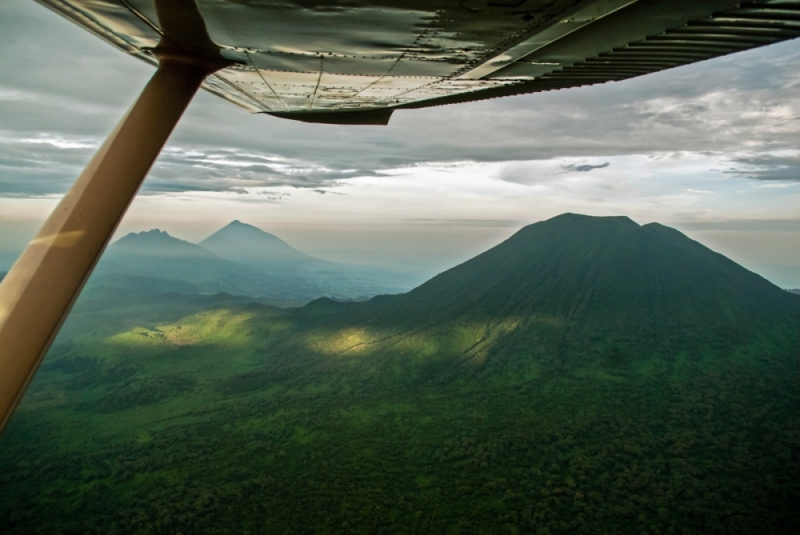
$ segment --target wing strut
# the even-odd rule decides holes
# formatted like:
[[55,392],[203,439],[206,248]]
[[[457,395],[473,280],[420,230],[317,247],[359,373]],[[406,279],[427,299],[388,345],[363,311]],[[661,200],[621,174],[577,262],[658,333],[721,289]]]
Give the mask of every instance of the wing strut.
[[170,134],[205,77],[221,66],[198,61],[181,55],[159,54],[159,67],[136,102],[119,123],[0,284],[0,433],[5,426],[88,277]]

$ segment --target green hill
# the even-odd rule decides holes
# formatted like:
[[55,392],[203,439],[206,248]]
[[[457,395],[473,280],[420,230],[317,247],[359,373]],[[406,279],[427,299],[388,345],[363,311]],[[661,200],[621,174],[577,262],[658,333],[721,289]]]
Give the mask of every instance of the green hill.
[[569,214],[523,228],[504,243],[404,294],[345,304],[324,297],[298,309],[279,309],[231,295],[143,299],[119,309],[83,309],[70,318],[0,442],[0,523],[5,533],[222,533],[671,534],[797,534],[800,528],[800,299],[673,230],[656,224],[640,226],[626,218],[596,218]]

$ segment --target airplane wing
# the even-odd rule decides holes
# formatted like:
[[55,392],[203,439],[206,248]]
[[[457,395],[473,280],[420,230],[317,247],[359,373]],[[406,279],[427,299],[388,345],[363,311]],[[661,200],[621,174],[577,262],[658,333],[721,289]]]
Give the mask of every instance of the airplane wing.
[[387,124],[394,109],[418,108],[581,86],[622,80],[800,36],[800,0],[760,0],[745,2],[718,0],[390,0],[337,2],[320,0],[170,0],[173,5],[191,4],[171,20],[160,20],[155,0],[37,0],[127,53],[156,65],[155,50],[164,37],[190,48],[198,48],[197,36],[185,30],[192,15],[204,29],[201,46],[210,47],[231,64],[205,79],[204,88],[253,112],[312,122],[343,124]]

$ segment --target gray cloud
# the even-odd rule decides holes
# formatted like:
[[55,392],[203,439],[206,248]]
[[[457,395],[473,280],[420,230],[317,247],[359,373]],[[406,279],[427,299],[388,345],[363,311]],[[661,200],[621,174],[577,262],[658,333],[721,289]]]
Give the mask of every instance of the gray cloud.
[[375,171],[368,169],[333,168],[265,153],[194,146],[173,146],[165,150],[145,183],[143,194],[154,194],[173,191],[228,191],[236,189],[246,192],[244,188],[267,187],[282,187],[307,188],[315,190],[321,187],[335,187],[339,181],[350,178],[376,175]]
[[345,193],[328,190],[316,189],[310,190],[316,193],[323,194],[342,195],[346,195],[344,194]]
[[[796,67],[800,60],[800,41],[793,41],[622,82],[455,106],[397,111],[388,127],[315,125],[250,114],[206,93],[198,94],[143,187],[144,194],[187,191],[243,191],[252,187],[331,188],[341,181],[360,176],[377,176],[389,169],[429,163],[549,160],[560,158],[602,158],[616,155],[679,151],[710,152],[748,151],[754,153],[790,148],[800,132],[800,79]],[[152,68],[127,56],[29,0],[6,0],[0,4],[0,111],[3,132],[0,138],[0,195],[31,196],[63,193],[90,157],[93,149],[110,132],[152,73]],[[752,175],[780,171],[776,168],[741,167]],[[504,180],[530,183],[530,178],[508,171]],[[58,144],[19,142],[25,139],[47,139],[62,142]],[[568,171],[585,172],[598,167],[578,165]]]
[[51,139],[39,137],[26,137],[0,131],[0,195],[14,196],[43,195],[62,192],[67,189],[88,161],[94,149],[94,144],[86,141],[69,143],[62,139]]
[[800,153],[792,155],[782,156],[763,154],[747,157],[734,158],[734,162],[740,165],[727,171],[727,172],[743,177],[763,181],[800,181]]
[[589,172],[596,169],[600,169],[605,168],[610,166],[610,162],[605,162],[599,165],[583,164],[575,164],[563,165],[562,168],[564,171],[571,172]]

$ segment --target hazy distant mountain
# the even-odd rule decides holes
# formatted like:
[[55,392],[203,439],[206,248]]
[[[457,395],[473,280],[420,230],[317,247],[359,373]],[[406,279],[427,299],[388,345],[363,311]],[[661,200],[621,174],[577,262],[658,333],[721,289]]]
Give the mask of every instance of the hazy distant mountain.
[[221,257],[232,261],[254,265],[265,266],[277,263],[296,263],[320,261],[295,249],[279,238],[256,227],[235,220],[199,243],[199,245]]
[[800,294],[800,289],[789,289],[788,291],[792,293],[799,294]]
[[375,295],[385,293],[399,293],[413,287],[414,277],[406,272],[383,267],[357,265],[323,260],[301,252],[276,236],[260,229],[237,220],[232,222],[198,244],[225,259],[257,270],[268,277],[291,281],[304,288],[303,296],[319,297],[325,295],[343,299],[363,300]]
[[[241,292],[249,287],[243,284],[248,278],[239,266],[214,254],[200,246],[171,236],[166,232],[155,229],[150,231],[129,234],[110,245],[100,261],[92,282],[96,285],[101,279],[105,279],[105,284],[116,285],[111,279],[111,274],[122,274],[131,276],[174,281],[177,285],[170,291],[181,291],[186,289],[187,283],[205,292],[227,291],[238,286]],[[158,284],[154,287],[164,288],[164,284]]]
[[110,245],[104,254],[85,291],[86,297],[99,298],[105,296],[154,294],[171,292],[186,293],[215,293],[219,292],[263,298],[277,304],[297,306],[323,296],[344,300],[363,299],[382,293],[399,293],[411,287],[403,277],[387,270],[329,262],[303,254],[278,238],[255,227],[234,221],[199,244],[194,244],[174,237],[157,229],[127,235]]
[[170,236],[167,232],[156,229],[148,231],[128,234],[111,245],[109,252],[114,255],[134,255],[142,257],[162,257],[192,259],[206,259],[217,260],[221,258],[204,247]]
[[314,281],[319,288],[326,289],[318,295],[337,294],[340,298],[363,299],[382,293],[399,293],[409,289],[419,282],[416,277],[407,271],[384,267],[359,265],[323,260],[301,252],[279,238],[254,226],[237,221],[232,222],[198,244],[227,260],[256,268],[269,275]]
[[156,229],[151,231],[129,234],[110,245],[101,260],[87,287],[87,298],[107,294],[153,294],[173,292],[184,293],[212,293],[225,292],[236,295],[262,296],[284,304],[297,304],[324,293],[302,286],[294,279],[271,277],[254,267],[230,261],[219,256],[201,246],[171,236],[166,232]]

